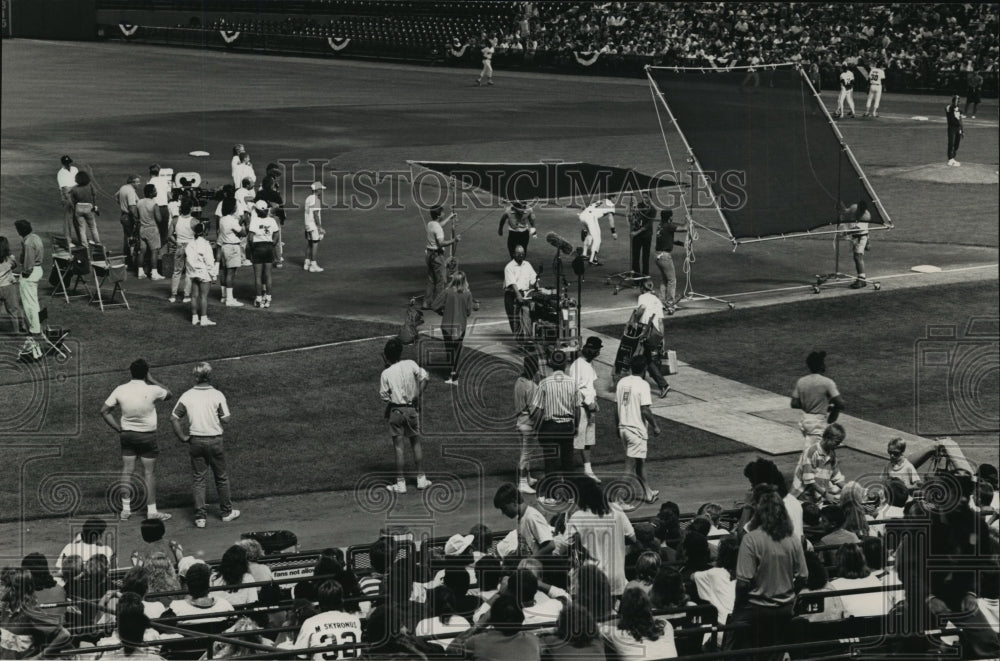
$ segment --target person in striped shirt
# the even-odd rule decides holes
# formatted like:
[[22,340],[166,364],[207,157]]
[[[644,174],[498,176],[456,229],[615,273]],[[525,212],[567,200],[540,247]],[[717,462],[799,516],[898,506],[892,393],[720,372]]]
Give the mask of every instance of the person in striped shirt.
[[426,489],[431,483],[426,477],[422,468],[422,452],[419,422],[419,397],[429,381],[429,374],[413,360],[401,360],[403,347],[399,338],[392,338],[385,344],[383,356],[387,366],[383,371],[380,380],[380,397],[385,403],[385,417],[388,422],[395,450],[397,482],[386,486],[389,491],[401,494],[406,493],[405,470],[405,453],[404,438],[409,438],[417,472],[417,489]]
[[837,423],[833,423],[826,428],[820,441],[804,451],[795,469],[791,494],[804,502],[838,502],[840,492],[846,481],[844,475],[840,472],[835,449],[844,442],[846,435],[844,427]]
[[545,452],[545,478],[538,487],[543,495],[538,498],[543,505],[551,506],[559,503],[554,497],[558,485],[564,481],[566,475],[573,472],[573,444],[582,398],[580,391],[575,381],[564,372],[568,355],[556,349],[547,360],[552,373],[540,382],[532,400],[531,411],[541,420],[538,434],[539,444]]

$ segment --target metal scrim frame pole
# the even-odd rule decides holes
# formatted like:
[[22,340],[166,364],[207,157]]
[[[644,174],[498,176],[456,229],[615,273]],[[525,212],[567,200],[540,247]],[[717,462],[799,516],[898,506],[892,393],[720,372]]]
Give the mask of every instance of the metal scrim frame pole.
[[[733,243],[735,249],[737,243],[733,237],[732,232],[709,182],[706,177],[686,137],[677,122],[662,92],[651,75],[652,66],[646,65],[646,72],[655,98],[658,98],[671,123],[682,140],[688,155],[687,159],[689,163],[695,170],[692,174],[692,196],[695,188],[693,179],[696,173],[703,177],[713,204],[729,236],[725,237]],[[725,304],[731,309],[735,309],[735,303],[724,299],[696,292],[693,283],[690,265],[695,262],[694,243],[697,239],[697,234],[693,229],[695,225],[720,236],[719,233],[694,220],[689,211],[687,214],[688,232],[687,230],[684,243],[685,255],[685,284],[681,301],[699,301],[710,300]],[[666,138],[664,134],[664,141],[666,147]]]
[[[796,65],[796,69],[822,112],[841,147],[841,157],[838,161],[838,197],[842,190],[841,181],[844,155],[858,176],[860,183],[869,195],[884,222],[882,229],[888,230],[895,228],[880,199],[864,173],[836,123],[801,66]],[[881,286],[879,282],[865,278],[860,278],[856,275],[845,274],[840,271],[840,242],[843,237],[839,227],[842,211],[840,207],[842,200],[838,199],[835,211],[838,220],[837,230],[833,232],[834,250],[834,272],[826,274],[817,274],[813,289],[814,293],[819,293],[822,286],[828,284],[832,285],[852,283],[859,280],[873,283],[873,289],[878,290]]]

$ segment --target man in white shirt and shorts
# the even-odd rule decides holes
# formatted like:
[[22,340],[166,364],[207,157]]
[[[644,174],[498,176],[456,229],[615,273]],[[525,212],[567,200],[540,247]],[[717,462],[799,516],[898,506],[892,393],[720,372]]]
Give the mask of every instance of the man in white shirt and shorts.
[[306,257],[303,267],[306,271],[316,273],[325,271],[317,264],[316,255],[319,243],[323,238],[325,234],[321,224],[322,196],[321,191],[326,188],[322,183],[317,181],[310,185],[313,193],[305,199],[304,216],[305,237],[307,242]]
[[658,435],[660,430],[651,411],[651,394],[649,384],[642,376],[646,368],[646,358],[640,354],[632,358],[630,366],[631,375],[621,379],[616,388],[616,424],[626,452],[626,474],[637,479],[643,491],[642,498],[645,503],[653,503],[658,499],[659,491],[650,489],[644,476],[644,463],[647,456],[648,436],[647,425],[652,428],[653,433]]
[[[157,438],[157,414],[155,406],[157,401],[166,401],[172,398],[172,392],[149,375],[149,367],[145,360],[139,358],[130,365],[131,381],[115,388],[101,407],[101,414],[107,424],[119,434],[123,464],[122,483],[127,489],[122,501],[121,521],[127,520],[131,515],[131,482],[135,467],[136,456],[140,458],[143,468],[147,499],[147,519],[170,520],[171,515],[157,512],[156,500],[155,463],[159,453]],[[113,411],[118,406],[121,412],[120,423],[114,419]]]

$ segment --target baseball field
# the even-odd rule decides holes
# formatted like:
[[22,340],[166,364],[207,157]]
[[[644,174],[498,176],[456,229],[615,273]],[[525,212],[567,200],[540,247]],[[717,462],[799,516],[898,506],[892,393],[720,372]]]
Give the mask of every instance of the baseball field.
[[[232,144],[245,144],[259,174],[267,161],[285,164],[287,267],[274,274],[274,303],[268,310],[221,308],[214,289],[209,310],[218,327],[191,327],[187,306],[167,303],[168,283],[130,280],[125,285],[131,307],[102,312],[81,298],[68,303],[40,288],[50,323],[69,329],[70,359],[28,366],[13,360],[22,339],[9,332],[0,336],[0,445],[0,517],[6,520],[107,513],[116,495],[110,487],[119,469],[117,440],[97,412],[138,356],[177,394],[189,387],[191,366],[209,360],[234,412],[226,441],[237,499],[363,488],[392,476],[391,452],[378,395],[382,344],[399,330],[408,300],[424,291],[423,223],[411,188],[406,160],[529,162],[545,159],[580,160],[653,172],[670,167],[645,81],[497,72],[495,88],[475,88],[467,71],[391,64],[257,56],[123,44],[8,40],[3,43],[0,233],[14,240],[13,220],[27,217],[44,237],[62,227],[56,172],[63,153],[92,173],[100,193],[101,231],[121,243],[113,194],[132,172],[144,175],[151,163],[200,174],[208,187],[227,182]],[[830,236],[763,243],[739,248],[702,231],[691,275],[698,291],[737,302],[735,312],[710,302],[689,305],[667,321],[667,335],[690,366],[783,394],[804,370],[804,355],[817,346],[824,350],[855,416],[914,434],[930,419],[935,433],[977,446],[977,460],[995,459],[997,394],[998,129],[996,100],[989,100],[967,124],[958,169],[945,166],[944,98],[887,95],[878,120],[845,120],[840,127],[896,225],[873,236],[867,271],[884,284],[881,291],[811,293],[812,276],[834,269]],[[510,480],[516,460],[511,386],[517,370],[486,342],[467,352],[467,377],[453,389],[435,372],[423,408],[430,472],[448,479]],[[501,272],[507,259],[505,240],[496,235],[499,201],[459,210],[460,264],[482,306],[475,323],[497,329],[497,347],[505,343]],[[635,291],[612,294],[605,277],[628,268],[628,242],[605,240],[604,266],[587,272],[581,300],[584,326],[616,337],[634,304]],[[929,325],[957,327],[956,341],[979,342],[985,360],[963,392],[949,386],[965,377],[945,372],[944,382],[928,383],[920,367]],[[668,421],[650,456],[652,463],[695,458],[710,462],[747,452],[736,440]],[[187,457],[168,429],[161,410],[160,507],[182,507],[190,502]],[[326,182],[325,238],[318,254],[325,273],[304,273],[301,205],[313,180]],[[536,212],[540,233],[578,234],[577,209],[542,206]],[[606,442],[596,451],[595,464],[614,467],[622,461],[617,446]],[[528,254],[551,278],[550,247],[536,240]],[[993,335],[964,338],[972,318],[992,320]],[[236,295],[252,301],[251,269],[238,270]],[[981,413],[974,426],[956,413],[971,397]],[[613,436],[609,414],[600,418],[599,437]],[[918,264],[940,267],[940,277],[912,272]],[[695,211],[695,219],[711,224],[709,211]],[[432,339],[407,354],[424,356]],[[680,139],[668,133],[667,142],[676,154]]]

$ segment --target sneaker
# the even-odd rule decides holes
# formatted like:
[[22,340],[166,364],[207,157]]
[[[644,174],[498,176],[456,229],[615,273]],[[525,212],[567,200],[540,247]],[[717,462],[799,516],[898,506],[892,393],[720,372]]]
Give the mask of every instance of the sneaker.
[[214,326],[218,324],[206,317],[202,317],[200,324],[202,326]]
[[850,286],[851,289],[858,289],[863,288],[867,286],[867,281],[858,279],[853,283]]
[[284,261],[281,261],[276,263],[275,262],[274,266],[276,269],[280,269],[284,268]]
[[874,118],[878,118],[879,116],[879,115],[876,111],[873,115]]
[[458,381],[452,378],[448,378],[444,383],[450,385],[456,386],[458,385]]
[[240,517],[241,513],[240,510],[232,509],[229,514],[222,516],[222,521],[227,522],[231,522]]
[[131,511],[129,510],[124,509],[120,512],[119,517],[120,521],[128,521],[131,516]]
[[271,304],[271,299],[272,301],[270,294],[263,299],[262,307],[265,308],[269,308]]
[[308,272],[318,273],[322,272],[326,269],[319,267],[316,263],[312,263],[308,270],[310,271]]
[[961,163],[956,160],[952,159],[954,160],[953,165],[957,167],[961,166]]
[[968,118],[973,119],[977,118],[976,117],[975,115],[972,115]]
[[478,78],[475,82],[476,87],[477,86],[481,86],[481,82]]
[[166,278],[157,272],[159,271],[153,271],[150,276],[150,279],[156,281],[165,279]]
[[137,279],[146,279],[147,277],[148,276],[144,272],[140,270],[137,274]]
[[865,112],[863,116],[864,117],[870,117],[869,112]]
[[487,86],[493,86],[494,84],[495,83],[491,80],[488,80],[487,82]]
[[200,319],[197,317],[193,317],[192,320],[192,324],[193,326],[197,326],[200,325]]
[[195,527],[200,528],[205,528],[207,523],[206,519],[202,518],[197,518],[199,519],[195,519],[194,523]]
[[648,495],[644,500],[645,504],[650,504],[654,503],[658,500],[660,492],[657,490],[651,490]]
[[303,270],[308,271],[310,270],[311,262],[306,261],[303,265]]
[[619,501],[615,504],[624,511],[622,512],[629,513],[635,511],[640,506],[636,503],[626,503],[623,501]]
[[600,484],[601,480],[594,473],[590,472],[585,472],[584,474],[588,477],[595,481],[596,483]]
[[536,494],[536,490],[530,486],[526,480],[520,480],[518,487],[518,492],[525,494]]
[[947,161],[947,165],[950,166],[954,166],[956,162],[955,159],[952,158]]
[[171,296],[168,298],[168,302],[172,304],[177,302],[175,301],[177,300],[175,296]]
[[423,490],[429,487],[433,483],[424,476],[418,476],[417,481],[417,486],[418,490]]
[[245,304],[241,302],[234,298],[230,298],[225,300],[224,304],[228,307],[243,307]]
[[191,298],[190,296],[185,296],[182,301],[184,303],[190,303],[192,299]]
[[669,392],[672,388],[668,385],[667,385],[660,389],[659,397],[661,398],[661,399],[666,397]]
[[394,493],[401,494],[406,494],[407,490],[405,483],[401,483],[397,482],[386,486],[387,490]]
[[252,266],[252,262],[248,259],[244,257],[241,262],[241,266]]
[[261,297],[256,297],[254,301],[254,307],[259,308],[263,307],[262,306],[263,301]]
[[853,118],[855,118],[855,114],[856,113],[852,112],[850,113],[849,113],[848,117]]
[[151,514],[147,514],[147,519],[163,521],[171,520],[172,515],[168,513],[158,511],[158,512]]

